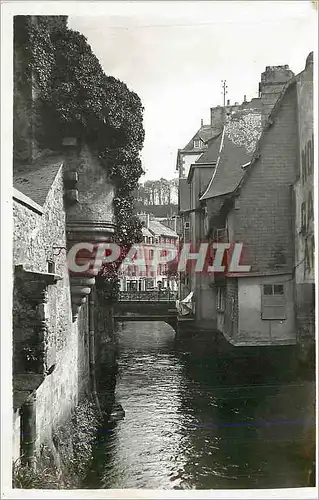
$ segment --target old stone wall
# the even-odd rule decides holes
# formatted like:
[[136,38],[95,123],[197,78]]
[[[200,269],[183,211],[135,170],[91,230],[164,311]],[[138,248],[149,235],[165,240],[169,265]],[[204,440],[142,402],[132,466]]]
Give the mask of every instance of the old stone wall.
[[115,224],[113,202],[115,190],[114,185],[110,180],[106,169],[102,167],[94,153],[85,144],[77,149],[71,148],[67,151],[66,170],[70,172],[75,171],[78,175],[78,181],[76,185],[78,192],[78,202],[68,207],[67,218],[67,224],[80,232],[85,233],[84,229],[90,224],[96,233],[100,230],[100,225],[103,230],[107,229],[111,231]]
[[[50,272],[48,261],[54,262],[54,273],[62,278],[57,283],[48,286],[48,295],[44,313],[46,327],[44,342],[45,350],[44,357],[45,369],[50,371],[36,392],[36,449],[39,450],[42,443],[52,441],[52,429],[60,424],[68,418],[72,409],[78,402],[79,396],[87,391],[89,379],[87,337],[88,333],[87,308],[82,306],[78,319],[73,323],[72,319],[71,300],[68,269],[66,261],[66,234],[65,230],[66,218],[63,200],[63,171],[62,166],[57,174],[43,207],[43,214],[37,212],[32,208],[15,199],[13,208],[14,222],[13,260],[15,265],[23,265],[25,269],[45,273]],[[19,349],[19,342],[26,341],[25,335],[29,335],[30,326],[25,327],[30,311],[27,307],[27,299],[23,303],[16,298],[19,294],[15,286],[13,308],[15,349]]]
[[94,294],[95,306],[94,310],[95,350],[96,369],[97,391],[100,404],[104,411],[108,414],[110,413],[115,399],[114,399],[116,380],[118,370],[117,365],[118,349],[117,324],[114,324],[113,315],[113,306],[104,300],[103,293],[99,290]]

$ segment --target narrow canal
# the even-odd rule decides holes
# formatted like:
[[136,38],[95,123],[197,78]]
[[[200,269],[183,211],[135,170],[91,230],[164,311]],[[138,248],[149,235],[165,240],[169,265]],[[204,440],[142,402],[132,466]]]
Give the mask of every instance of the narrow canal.
[[120,371],[115,397],[127,414],[113,429],[102,431],[95,452],[94,465],[87,482],[88,488],[206,489],[303,487],[308,485],[308,471],[312,463],[309,440],[312,431],[311,406],[314,384],[295,378],[292,360],[293,352],[288,349],[248,349],[242,351],[226,348],[222,341],[218,343],[196,337],[185,341],[176,341],[174,331],[164,323],[126,323],[119,331],[119,361]]

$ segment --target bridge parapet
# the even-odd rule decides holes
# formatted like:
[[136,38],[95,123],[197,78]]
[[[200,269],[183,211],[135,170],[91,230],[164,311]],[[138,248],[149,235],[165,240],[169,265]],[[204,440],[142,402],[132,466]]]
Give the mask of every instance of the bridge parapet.
[[119,294],[119,301],[123,301],[146,302],[175,302],[177,299],[177,292],[172,291],[164,289],[164,290],[139,291],[121,291]]
[[154,294],[146,292],[121,292],[120,300],[114,305],[114,321],[162,321],[171,325],[176,332],[177,326],[177,316],[176,301],[174,292],[163,294]]

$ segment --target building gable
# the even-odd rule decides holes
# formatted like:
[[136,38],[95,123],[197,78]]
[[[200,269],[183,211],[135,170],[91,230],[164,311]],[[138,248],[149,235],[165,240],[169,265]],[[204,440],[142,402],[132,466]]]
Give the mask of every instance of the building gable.
[[60,156],[48,156],[48,157],[40,159],[31,166],[30,165],[18,167],[20,168],[14,170],[13,181],[14,188],[30,198],[39,205],[43,207],[56,177],[63,165],[63,158]]
[[259,157],[256,156],[251,166],[247,169],[237,192],[238,197],[234,214],[235,240],[243,242],[245,250],[245,263],[252,265],[251,272],[270,274],[274,272],[291,272],[293,265],[293,240],[292,227],[294,214],[293,207],[292,186],[296,179],[298,148],[297,118],[296,114],[297,104],[295,86],[290,86],[283,97],[270,126],[264,130],[262,138],[259,144]]

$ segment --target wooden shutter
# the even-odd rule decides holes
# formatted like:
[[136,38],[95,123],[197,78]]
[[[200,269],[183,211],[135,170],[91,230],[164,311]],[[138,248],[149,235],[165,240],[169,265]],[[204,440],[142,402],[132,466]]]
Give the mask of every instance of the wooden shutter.
[[[269,288],[272,287],[272,294],[264,294],[264,287],[262,284],[262,320],[283,320],[287,319],[286,306],[285,291],[283,285],[278,284],[274,285],[265,285]],[[275,293],[281,285],[283,288],[283,293],[279,294]]]

